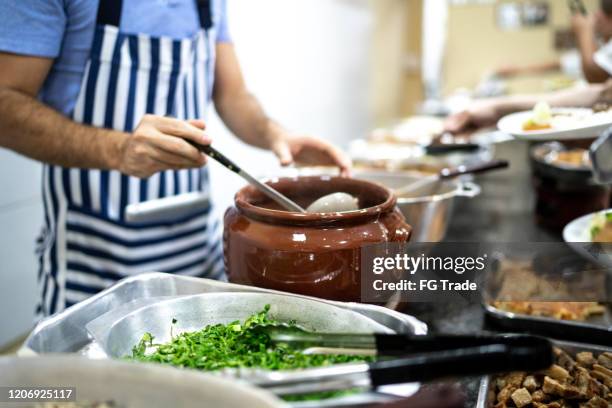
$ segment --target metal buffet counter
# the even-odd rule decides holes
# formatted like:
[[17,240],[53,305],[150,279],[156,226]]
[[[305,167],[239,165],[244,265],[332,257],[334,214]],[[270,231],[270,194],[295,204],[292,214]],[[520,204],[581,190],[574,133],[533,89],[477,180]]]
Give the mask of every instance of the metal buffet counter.
[[[238,314],[255,311],[264,302],[263,298],[280,297],[273,302],[277,304],[277,313],[300,314],[296,309],[313,311],[302,315],[303,319],[332,332],[357,331],[372,332],[370,327],[378,327],[377,331],[415,334],[434,333],[460,334],[493,333],[498,331],[486,321],[484,309],[479,299],[454,298],[453,303],[408,303],[403,310],[404,314],[377,306],[326,301],[316,301],[297,295],[282,295],[275,291],[218,282],[151,274],[129,279],[46,321],[31,334],[21,350],[21,354],[63,352],[77,353],[94,358],[126,355],[130,348],[145,329],[151,330],[157,338],[167,331],[167,323],[175,315],[184,326],[176,329],[194,330],[200,326],[202,316],[192,313],[193,305],[198,303],[205,316],[222,316],[224,321],[232,321]],[[517,140],[496,145],[496,157],[510,161],[510,170],[482,175],[476,180],[482,188],[482,194],[472,200],[458,200],[453,210],[445,242],[562,242],[562,235],[536,225],[534,210],[535,197],[528,154],[529,144]],[[384,391],[380,393],[363,393],[343,400],[329,401],[329,405],[340,404],[347,406],[355,404],[389,402]],[[476,406],[483,377],[473,377],[459,380],[467,395],[467,407]],[[338,319],[327,319],[347,323],[336,327],[325,327],[328,313],[335,313]],[[212,298],[224,299],[209,306]],[[176,307],[184,302],[188,307]],[[126,333],[126,328],[137,329]],[[309,404],[298,404],[304,408]]]
[[[481,176],[477,180],[483,189],[481,195],[472,200],[459,200],[455,206],[445,241],[450,242],[513,242],[520,241],[543,242],[554,242],[562,240],[561,234],[552,232],[536,225],[533,208],[535,200],[528,161],[528,152],[529,144],[519,141],[511,141],[496,145],[496,157],[510,160],[510,169]],[[480,331],[496,331],[485,320],[484,310],[479,302],[464,301],[460,303],[413,304],[408,306],[407,312],[428,324],[430,332],[461,333],[474,333]],[[468,408],[476,405],[481,377],[461,381],[468,394]]]

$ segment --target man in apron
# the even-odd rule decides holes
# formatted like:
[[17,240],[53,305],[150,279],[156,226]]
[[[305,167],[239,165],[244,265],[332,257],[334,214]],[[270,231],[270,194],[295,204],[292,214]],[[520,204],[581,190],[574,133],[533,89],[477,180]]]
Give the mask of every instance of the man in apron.
[[[40,302],[37,309],[38,317],[53,314],[107,287],[122,278],[147,271],[157,271],[212,278],[223,277],[222,246],[219,237],[220,222],[210,217],[208,173],[204,156],[188,142],[210,144],[202,119],[211,100],[228,127],[247,143],[273,150],[284,165],[296,160],[312,164],[336,164],[345,172],[350,165],[339,151],[323,141],[306,137],[293,137],[267,117],[254,97],[247,92],[228,32],[225,0],[23,0],[0,2],[0,145],[46,163],[43,170],[44,227],[38,242]],[[184,195],[190,196],[189,209],[155,220],[131,209],[147,208]]]

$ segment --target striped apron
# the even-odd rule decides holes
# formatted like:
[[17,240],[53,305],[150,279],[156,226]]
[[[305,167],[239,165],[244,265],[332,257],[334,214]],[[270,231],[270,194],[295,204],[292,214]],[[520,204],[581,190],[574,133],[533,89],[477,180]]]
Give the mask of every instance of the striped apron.
[[[220,235],[221,223],[210,215],[212,210],[208,197],[208,168],[160,172],[147,179],[134,178],[116,171],[69,168],[43,165],[44,227],[38,242],[40,303],[37,307],[37,318],[53,314],[106,288],[122,278],[145,272],[156,271],[220,279],[224,273]],[[131,132],[146,113],[176,117],[180,119],[206,118],[205,111],[212,97],[216,34],[209,0],[198,1],[198,10],[202,27],[194,38],[182,39],[123,33],[118,29],[121,11],[121,0],[101,0],[91,52],[84,74],[80,92],[72,116],[74,121],[95,126]],[[202,197],[188,209],[161,220],[132,222],[125,214],[128,206],[185,194]]]

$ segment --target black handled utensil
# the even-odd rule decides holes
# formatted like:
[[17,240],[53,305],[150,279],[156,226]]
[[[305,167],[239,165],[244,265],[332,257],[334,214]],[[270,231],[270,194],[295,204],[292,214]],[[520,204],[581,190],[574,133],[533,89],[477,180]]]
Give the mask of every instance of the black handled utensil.
[[442,169],[439,173],[428,176],[406,186],[399,188],[394,191],[397,196],[402,196],[419,190],[425,187],[440,181],[457,177],[468,174],[477,174],[499,169],[507,168],[509,166],[509,162],[505,160],[491,160],[493,161],[484,162],[471,165],[463,165],[453,168],[448,168]]
[[425,152],[429,155],[441,155],[453,153],[469,153],[478,151],[481,147],[480,145],[473,143],[455,143],[449,144],[438,143],[434,144],[431,144],[425,147]]
[[306,213],[306,210],[276,190],[258,180],[247,172],[242,169],[224,155],[209,145],[203,145],[190,141],[191,144],[199,150],[215,160],[228,169],[244,178],[247,182],[255,187],[268,197],[273,200],[287,210],[295,212]]
[[[252,375],[247,374],[244,378],[278,395],[292,395],[357,388],[370,389],[385,385],[412,382],[422,382],[451,377],[474,376],[516,371],[533,371],[546,368],[553,364],[553,353],[552,344],[547,339],[530,336],[503,336],[498,343],[457,348],[461,341],[455,342],[455,347],[426,352],[402,358],[367,363],[347,364],[321,368],[303,370],[296,372],[256,373]],[[433,343],[425,348],[436,348]],[[448,338],[441,343],[452,340]]]

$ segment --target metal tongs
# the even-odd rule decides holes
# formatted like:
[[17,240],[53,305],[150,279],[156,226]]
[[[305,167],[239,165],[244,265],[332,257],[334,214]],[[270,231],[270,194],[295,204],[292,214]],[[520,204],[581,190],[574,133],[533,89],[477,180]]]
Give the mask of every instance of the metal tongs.
[[612,184],[612,127],[604,131],[601,135],[591,146],[589,150],[589,154],[593,165],[593,171],[598,182],[604,184]]
[[358,388],[363,389],[373,389],[385,385],[429,381],[450,377],[474,376],[514,371],[532,371],[546,368],[553,364],[553,353],[552,344],[544,338],[522,335],[474,336],[437,335],[425,336],[376,334],[336,334],[307,332],[299,328],[274,325],[260,328],[275,342],[290,344],[297,347],[305,347],[304,351],[311,354],[348,353],[356,354],[360,350],[365,355],[380,355],[379,360],[371,363],[354,363],[288,372],[240,371],[238,376],[278,395],[293,395]]

